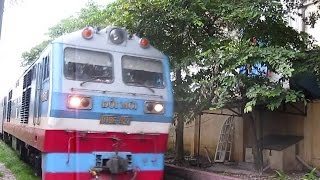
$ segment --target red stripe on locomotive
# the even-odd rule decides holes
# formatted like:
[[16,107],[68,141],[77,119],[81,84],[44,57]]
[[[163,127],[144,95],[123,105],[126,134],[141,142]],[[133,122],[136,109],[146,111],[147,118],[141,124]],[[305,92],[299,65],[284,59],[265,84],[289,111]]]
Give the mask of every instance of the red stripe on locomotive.
[[28,144],[43,152],[81,152],[104,151],[114,151],[117,144],[119,151],[129,151],[133,153],[164,153],[166,150],[168,138],[168,134],[131,134],[110,132],[102,133],[69,132],[64,130],[47,130],[29,127],[15,126],[11,124],[5,123],[4,128],[11,134],[15,134],[16,137],[22,140]]

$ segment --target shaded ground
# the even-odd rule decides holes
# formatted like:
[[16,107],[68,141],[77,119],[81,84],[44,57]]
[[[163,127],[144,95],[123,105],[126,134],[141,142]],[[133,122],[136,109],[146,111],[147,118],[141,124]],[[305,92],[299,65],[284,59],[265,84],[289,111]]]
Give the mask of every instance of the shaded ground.
[[[250,179],[255,180],[253,179],[266,180],[277,179],[276,176],[276,172],[273,170],[268,170],[261,174],[255,171],[253,167],[253,164],[249,163],[240,163],[238,164],[231,165],[219,164],[214,164],[206,169],[207,171],[219,173],[226,175],[243,179]],[[306,172],[290,172],[286,174],[290,180],[301,180]]]
[[0,164],[0,180],[16,180],[15,176],[14,176],[10,170],[5,167],[1,162]]
[[[166,163],[171,164],[177,165],[183,167],[201,170],[204,171],[211,172],[223,175],[237,178],[241,179],[260,180],[270,180],[279,179],[281,178],[276,178],[276,174],[277,174],[275,170],[267,170],[263,173],[261,174],[255,171],[252,163],[230,163],[226,164],[222,163],[209,163],[209,160],[205,158],[199,159],[194,159],[186,157],[186,161],[182,163],[178,163],[174,161],[173,157],[169,155],[166,159]],[[287,172],[286,175],[288,179],[293,180],[301,180],[308,171],[303,171],[301,172]]]

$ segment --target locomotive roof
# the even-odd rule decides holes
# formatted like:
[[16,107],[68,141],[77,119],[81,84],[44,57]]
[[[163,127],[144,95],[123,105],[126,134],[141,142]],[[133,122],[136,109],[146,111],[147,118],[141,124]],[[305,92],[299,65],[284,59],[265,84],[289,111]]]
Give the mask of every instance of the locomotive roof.
[[[50,43],[43,51],[48,48],[49,45],[53,43],[59,43],[77,47],[92,49],[98,49],[104,51],[116,51],[128,54],[136,55],[140,55],[146,57],[160,58],[164,58],[166,56],[162,52],[155,48],[151,45],[147,48],[142,48],[139,43],[140,37],[133,35],[129,36],[124,28],[112,26],[109,26],[94,33],[93,38],[88,40],[83,38],[82,33],[83,29],[63,35],[57,38]],[[108,33],[115,28],[119,28],[124,30],[127,34],[125,42],[119,45],[113,44],[108,38]],[[35,60],[32,64],[25,68],[24,72],[21,74],[17,80],[24,76],[25,73],[31,69],[31,68],[37,60]],[[8,88],[9,92],[12,88],[12,85]]]
[[[103,51],[116,51],[130,54],[134,54],[152,57],[159,58],[163,58],[164,54],[160,51],[150,45],[148,48],[141,48],[139,42],[141,38],[133,34],[130,38],[126,30],[123,29],[124,28],[110,26],[110,27],[105,28],[95,32],[92,38],[88,40],[82,37],[82,33],[83,29],[70,33],[64,35],[54,40],[52,43],[60,43],[78,47],[94,49],[99,49]],[[126,34],[126,38],[125,42],[119,45],[115,44],[110,41],[109,36],[110,31],[115,28],[119,28],[124,30]]]

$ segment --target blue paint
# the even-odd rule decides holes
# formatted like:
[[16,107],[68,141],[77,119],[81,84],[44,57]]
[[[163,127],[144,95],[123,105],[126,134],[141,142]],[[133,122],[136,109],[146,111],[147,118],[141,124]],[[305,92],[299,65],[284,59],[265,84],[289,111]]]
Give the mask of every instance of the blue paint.
[[[70,172],[89,172],[89,170],[95,166],[96,162],[96,154],[100,154],[103,155],[103,158],[111,158],[116,154],[113,152],[95,152],[91,153],[70,153],[68,162],[68,153],[53,153],[43,154],[42,159],[43,157],[43,172],[53,172],[57,173]],[[164,162],[164,154],[144,153],[138,153],[136,154],[132,154],[132,167],[137,168],[141,171],[158,171],[163,170]],[[125,158],[128,153],[126,152],[119,152],[119,156]]]
[[52,83],[53,87],[52,88],[52,92],[61,92],[62,90],[62,79],[63,71],[62,67],[63,59],[63,44],[57,43],[53,43],[52,55],[52,59],[53,63],[51,69],[53,75],[52,76]]
[[171,117],[158,116],[154,115],[155,116],[149,115],[139,115],[141,116],[136,115],[119,113],[117,114],[104,113],[88,112],[80,112],[80,110],[76,111],[72,111],[56,110],[52,110],[50,115],[51,117],[62,118],[84,119],[98,120],[101,119],[102,114],[103,115],[123,116],[128,116],[132,117],[132,121],[143,122],[154,122],[169,123],[173,120],[172,119]]
[[[50,117],[65,118],[96,119],[94,120],[100,119],[102,115],[115,115],[130,116],[133,118],[132,121],[155,122],[172,122],[173,110],[174,105],[173,100],[172,84],[170,78],[170,74],[169,59],[167,58],[163,59],[166,88],[167,98],[165,102],[165,110],[164,114],[144,114],[144,100],[140,99],[116,98],[112,98],[105,96],[92,96],[93,106],[91,110],[76,110],[67,108],[67,100],[68,94],[62,93],[63,78],[63,61],[64,45],[59,43],[52,43],[52,64],[51,69],[52,79],[52,85],[50,93],[51,98],[51,102]],[[121,109],[108,109],[101,106],[103,101],[108,101],[112,100],[113,99],[119,102],[127,102],[134,101],[138,103],[138,107],[137,110]],[[44,111],[48,106],[48,101],[43,103]],[[43,112],[42,116],[47,116]]]
[[[144,100],[140,99],[117,98],[102,96],[91,96],[93,104],[92,110],[76,110],[67,108],[67,100],[68,94],[62,93],[53,92],[52,95],[51,113],[50,114],[51,117],[62,118],[69,118],[92,119],[100,119],[102,115],[113,115],[130,116],[133,118],[132,121],[155,122],[171,122],[173,114],[172,108],[173,110],[173,103],[167,102],[165,104],[165,114],[144,114]],[[132,101],[137,103],[137,110],[121,109],[117,109],[103,108],[101,104],[105,101],[110,101],[113,100],[119,102],[132,102]]]
[[164,60],[165,79],[166,79],[167,97],[168,97],[167,99],[167,103],[168,107],[171,107],[167,110],[169,110],[168,115],[169,113],[172,117],[173,116],[174,110],[174,102],[173,91],[171,79],[170,74],[170,66],[169,59],[166,55],[166,58]]
[[[258,62],[250,67],[250,72],[248,72],[248,76],[266,76],[268,71],[268,68],[266,64],[262,62]],[[262,40],[257,40],[256,46],[260,48],[266,47],[268,45]],[[239,74],[244,74],[244,76],[247,72],[247,67],[248,66],[244,65],[239,68],[236,69],[239,70]]]
[[[258,64],[253,65],[255,66],[250,67],[250,73],[247,75],[256,76],[263,76],[267,75],[267,71],[268,69],[266,65]],[[246,72],[246,68],[247,70],[246,66],[243,66],[239,68],[239,74],[245,74]]]

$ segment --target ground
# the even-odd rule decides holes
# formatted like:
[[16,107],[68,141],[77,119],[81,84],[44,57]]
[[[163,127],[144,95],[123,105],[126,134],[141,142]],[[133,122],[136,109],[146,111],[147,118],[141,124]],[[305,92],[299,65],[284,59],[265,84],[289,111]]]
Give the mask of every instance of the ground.
[[[199,160],[187,157],[185,162],[181,163],[178,163],[174,162],[173,157],[169,155],[169,157],[167,154],[166,159],[166,163],[171,164],[177,165],[182,167],[200,170],[208,172],[211,172],[223,175],[241,179],[260,180],[267,180],[284,179],[283,176],[276,178],[276,172],[277,171],[268,169],[263,173],[261,174],[255,171],[254,172],[253,164],[251,163],[226,163],[228,164],[220,163],[210,163],[207,159],[203,158],[199,159]],[[285,174],[287,178],[287,180],[301,180],[308,171],[301,171],[299,172],[288,172]]]
[[15,176],[14,176],[10,170],[5,167],[1,162],[0,164],[0,180],[16,180]]

